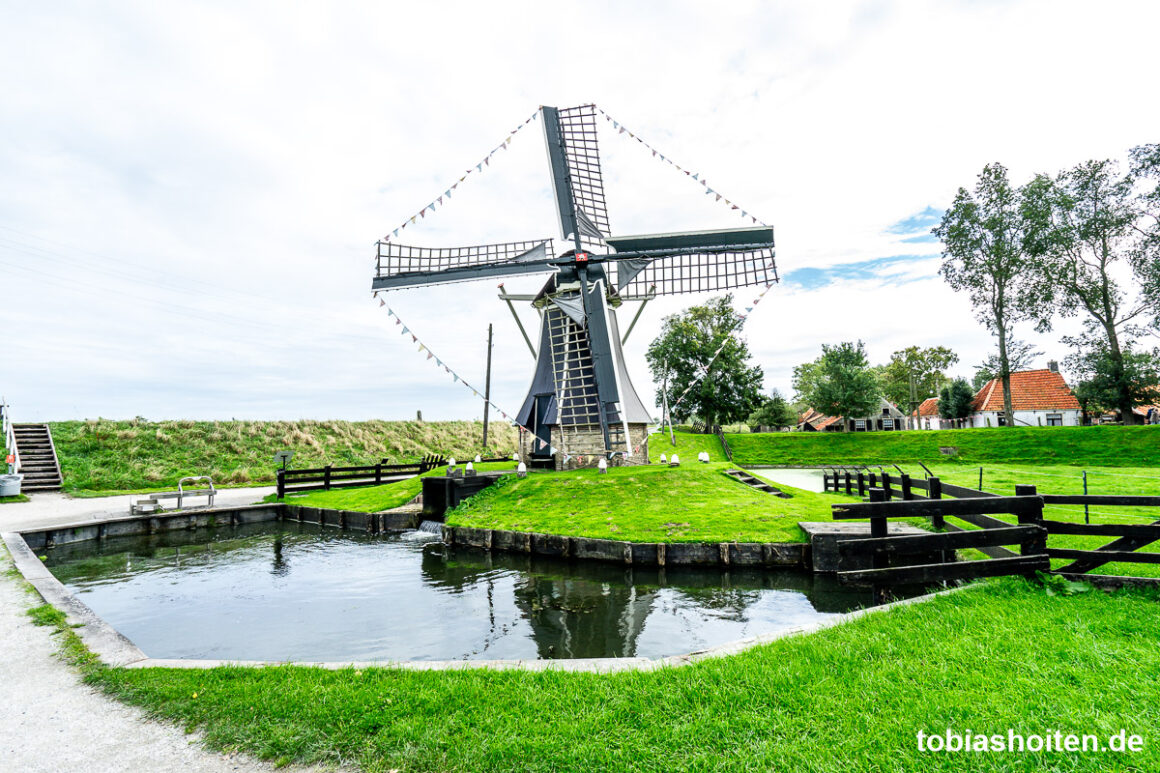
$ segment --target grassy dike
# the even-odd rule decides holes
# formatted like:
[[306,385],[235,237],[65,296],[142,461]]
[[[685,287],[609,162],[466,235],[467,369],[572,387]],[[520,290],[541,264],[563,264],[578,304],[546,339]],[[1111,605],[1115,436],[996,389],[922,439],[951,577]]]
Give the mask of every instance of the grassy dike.
[[[416,459],[429,452],[469,459],[480,452],[481,422],[348,421],[164,421],[159,422],[98,420],[54,422],[51,427],[67,491],[127,492],[174,487],[182,476],[210,475],[218,486],[273,483],[275,468],[272,455],[281,450],[294,451],[294,467],[345,466],[369,464],[386,457],[395,462]],[[497,421],[489,426],[492,441],[489,453],[509,455],[515,450],[516,434],[511,426]]]
[[735,434],[727,436],[737,464],[808,465],[872,463],[945,462],[950,458],[939,451],[943,446],[958,449],[953,461],[967,464],[1002,463],[1088,465],[1099,466],[1160,466],[1160,426],[1097,426],[1093,427],[1032,427],[853,433],[818,432]]
[[[1007,579],[861,619],[811,635],[787,638],[737,656],[654,672],[607,675],[486,671],[420,672],[386,669],[328,671],[301,667],[189,669],[115,669],[87,666],[87,682],[158,717],[204,732],[213,749],[242,751],[279,762],[353,763],[368,771],[802,770],[807,771],[1140,771],[1160,769],[1160,648],[1160,595],[1153,591],[1054,593],[1020,579]],[[1136,753],[1052,752],[933,753],[917,750],[917,732],[942,733],[947,730],[991,734],[1097,734],[1102,742],[1122,729],[1144,737],[1145,747]]]

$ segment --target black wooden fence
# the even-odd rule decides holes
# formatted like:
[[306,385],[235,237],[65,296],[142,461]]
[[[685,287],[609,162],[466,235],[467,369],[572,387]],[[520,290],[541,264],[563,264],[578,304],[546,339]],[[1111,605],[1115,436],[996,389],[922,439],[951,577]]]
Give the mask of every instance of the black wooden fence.
[[340,467],[328,465],[322,468],[277,470],[277,498],[283,498],[287,493],[292,493],[339,488],[378,485],[414,477],[446,464],[446,460],[440,455],[428,454],[418,462],[403,464],[389,464],[386,458],[373,465]]
[[[1044,505],[1094,505],[1140,507],[1160,507],[1159,496],[1083,495],[1039,495],[1035,486],[1018,485],[1013,498],[941,482],[940,478],[912,479],[905,473],[894,475],[882,470],[833,468],[824,472],[824,489],[869,497],[870,502],[832,505],[834,519],[870,518],[871,538],[846,540],[839,544],[840,555],[871,555],[873,568],[838,572],[839,579],[853,583],[879,585],[928,582],[1050,571],[1050,559],[1068,559],[1072,562],[1052,572],[1075,579],[1111,562],[1160,564],[1160,553],[1138,551],[1160,540],[1160,519],[1148,524],[1093,524],[1044,519]],[[901,555],[974,548],[988,556],[987,560],[905,566],[886,566],[888,557]],[[887,519],[924,518],[943,533],[888,536]],[[1094,550],[1051,547],[1049,538],[1054,535],[1107,536],[1118,538]],[[1107,583],[1157,583],[1156,578],[1098,578]],[[969,530],[947,521],[949,516],[977,528]],[[1018,525],[993,517],[998,514],[1014,515]],[[1019,553],[1008,549],[1008,545],[1019,545]]]

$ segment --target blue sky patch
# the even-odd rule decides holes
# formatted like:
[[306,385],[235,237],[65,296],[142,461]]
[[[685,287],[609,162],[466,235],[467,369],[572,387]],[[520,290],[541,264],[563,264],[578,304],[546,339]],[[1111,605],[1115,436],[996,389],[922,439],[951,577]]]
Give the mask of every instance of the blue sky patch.
[[[885,229],[886,233],[905,235],[914,234],[924,234],[929,235],[929,231],[940,222],[944,211],[928,205],[925,209],[900,220]],[[903,241],[912,241],[908,239]]]
[[827,286],[840,279],[859,281],[878,281],[893,278],[900,284],[918,281],[919,277],[903,276],[908,265],[917,261],[930,261],[933,255],[897,255],[893,256],[839,264],[820,268],[811,267],[796,269],[783,274],[782,279],[785,284],[800,287],[807,290],[814,290]]

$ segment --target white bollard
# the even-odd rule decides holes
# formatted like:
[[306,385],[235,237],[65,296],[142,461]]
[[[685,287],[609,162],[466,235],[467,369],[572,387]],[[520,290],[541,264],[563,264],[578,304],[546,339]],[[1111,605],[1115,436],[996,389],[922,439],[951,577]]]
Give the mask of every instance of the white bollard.
[[673,454],[670,461],[670,467],[678,467],[680,464],[680,460],[678,454]]
[[527,474],[527,467],[525,463],[521,461],[517,467],[517,476],[520,478],[526,478]]
[[598,460],[598,469],[600,474],[607,474],[607,461],[603,457]]

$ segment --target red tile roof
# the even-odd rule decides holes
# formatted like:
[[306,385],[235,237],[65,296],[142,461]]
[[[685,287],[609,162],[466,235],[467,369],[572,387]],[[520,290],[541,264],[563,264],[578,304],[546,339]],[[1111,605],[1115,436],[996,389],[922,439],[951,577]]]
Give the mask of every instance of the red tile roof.
[[[1061,374],[1050,370],[1044,369],[1011,373],[1011,394],[1013,410],[1053,410],[1080,409],[1079,402],[1066,384]],[[972,404],[972,411],[1003,411],[1003,392],[1001,380],[997,378],[988,382],[976,395]]]
[[938,397],[931,397],[923,401],[918,408],[918,415],[921,417],[934,417],[938,416]]

